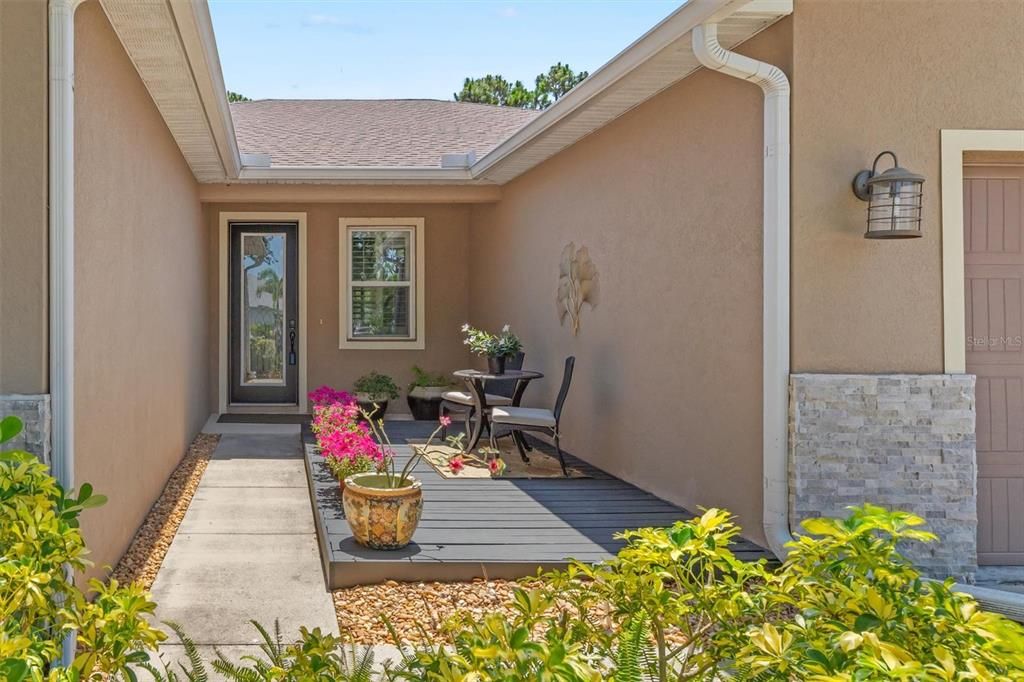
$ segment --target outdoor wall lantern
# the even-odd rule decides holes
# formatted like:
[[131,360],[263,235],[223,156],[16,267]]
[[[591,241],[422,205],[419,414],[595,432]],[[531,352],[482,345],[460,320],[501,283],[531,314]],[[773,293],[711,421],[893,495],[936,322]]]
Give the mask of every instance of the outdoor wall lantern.
[[[862,170],[854,177],[853,190],[858,199],[868,202],[867,230],[864,236],[868,239],[894,239],[917,238],[922,237],[921,228],[922,186],[925,178],[900,167],[895,153],[885,150],[875,158],[871,170]],[[878,174],[877,166],[880,159],[887,155],[892,157],[893,167]]]

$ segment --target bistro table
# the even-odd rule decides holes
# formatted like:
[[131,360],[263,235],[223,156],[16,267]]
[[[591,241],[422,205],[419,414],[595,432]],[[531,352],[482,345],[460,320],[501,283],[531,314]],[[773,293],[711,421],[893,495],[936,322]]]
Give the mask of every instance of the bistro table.
[[[508,370],[500,375],[468,369],[455,371],[452,375],[465,382],[469,387],[475,399],[475,406],[478,416],[473,427],[467,448],[467,452],[476,449],[485,426],[489,431],[493,428],[490,422],[488,411],[489,407],[486,400],[485,384],[489,382],[501,382],[512,381],[516,382],[512,398],[512,406],[519,406],[523,395],[530,381],[544,377],[541,372],[526,370]],[[525,451],[526,444],[518,432],[513,431],[512,436],[524,461],[528,461]]]

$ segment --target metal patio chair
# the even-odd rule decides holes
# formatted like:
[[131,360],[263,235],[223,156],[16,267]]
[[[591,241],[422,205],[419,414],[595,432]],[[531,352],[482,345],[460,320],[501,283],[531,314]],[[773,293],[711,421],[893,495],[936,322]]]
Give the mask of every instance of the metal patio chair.
[[[545,432],[552,436],[563,474],[569,476],[560,444],[560,419],[570,386],[574,368],[575,356],[566,357],[561,386],[553,409],[504,406],[492,407],[490,419],[493,424],[507,427],[515,431],[536,431]],[[496,447],[493,429],[491,435],[492,447]]]

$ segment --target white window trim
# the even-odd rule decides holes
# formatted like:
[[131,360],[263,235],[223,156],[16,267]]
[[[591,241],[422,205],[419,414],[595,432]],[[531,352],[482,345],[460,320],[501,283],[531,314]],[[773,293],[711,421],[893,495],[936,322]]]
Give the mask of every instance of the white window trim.
[[[339,218],[339,349],[388,350],[425,350],[425,219],[421,218]],[[349,277],[351,240],[348,233],[362,227],[376,229],[391,227],[413,230],[414,240],[413,276],[412,280],[413,296],[414,337],[409,339],[389,339],[355,340],[349,339],[350,282]]]

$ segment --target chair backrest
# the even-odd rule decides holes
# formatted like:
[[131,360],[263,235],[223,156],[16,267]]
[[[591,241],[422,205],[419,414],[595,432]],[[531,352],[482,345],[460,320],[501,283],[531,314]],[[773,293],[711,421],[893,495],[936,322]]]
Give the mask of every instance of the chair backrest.
[[[493,395],[497,395],[509,398],[513,397],[517,382],[513,381],[496,381],[491,383],[487,388],[487,392]],[[522,351],[515,356],[508,358],[505,365],[507,370],[522,370],[525,355]]]
[[553,412],[556,422],[560,421],[560,416],[569,390],[574,369],[575,360],[575,356],[568,356],[565,361],[563,376],[561,386],[555,404]]

